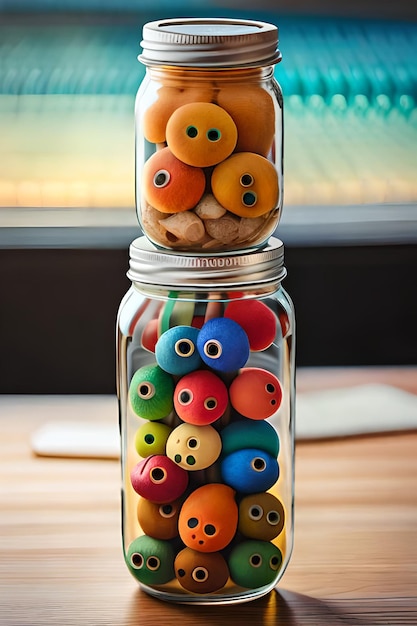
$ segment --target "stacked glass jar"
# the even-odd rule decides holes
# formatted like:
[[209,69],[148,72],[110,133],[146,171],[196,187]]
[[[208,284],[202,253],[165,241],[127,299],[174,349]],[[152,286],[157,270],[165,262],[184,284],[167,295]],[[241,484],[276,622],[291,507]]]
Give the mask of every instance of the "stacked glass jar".
[[176,602],[223,603],[249,600],[268,593],[276,585],[289,561],[293,539],[294,383],[294,313],[291,301],[281,284],[285,274],[282,242],[273,236],[282,211],[283,181],[282,93],[274,75],[274,66],[280,59],[276,26],[262,22],[221,19],[168,19],[144,25],[141,59],[147,72],[138,92],[136,104],[136,189],[138,218],[144,234],[131,244],[129,277],[133,283],[120,306],[117,325],[117,377],[122,447],[123,507],[123,548],[128,569],[148,593]]

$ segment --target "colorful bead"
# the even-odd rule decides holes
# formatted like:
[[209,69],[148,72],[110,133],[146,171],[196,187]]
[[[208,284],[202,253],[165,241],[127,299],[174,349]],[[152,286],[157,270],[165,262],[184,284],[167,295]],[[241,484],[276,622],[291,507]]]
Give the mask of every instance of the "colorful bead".
[[233,320],[222,317],[216,317],[208,320],[200,330],[197,340],[197,347],[201,357],[205,364],[215,370],[222,372],[233,372],[243,367],[246,363],[248,359],[250,351],[249,340],[244,330]]
[[155,355],[157,362],[162,369],[171,374],[181,376],[199,368],[202,362],[196,344],[199,331],[197,328],[181,325],[172,327],[162,334],[157,342],[155,350]]
[[276,458],[261,450],[249,448],[236,451],[227,456],[221,461],[220,468],[223,481],[237,491],[243,493],[256,493],[261,491],[265,491],[272,487],[278,479],[279,475],[279,466]]
[[241,543],[232,549],[228,562],[231,577],[236,584],[248,588],[257,588],[274,583],[282,563],[282,553],[275,545],[269,542],[252,540],[248,540]]
[[252,494],[244,497],[239,504],[239,521],[238,528],[241,533],[247,537],[266,541],[270,541],[279,535],[283,529],[285,521],[284,507],[279,499],[269,492]]
[[168,438],[166,448],[166,453],[168,457],[181,467],[187,470],[194,471],[208,468],[211,465],[216,461],[220,454],[222,445],[219,433],[211,425],[200,426],[184,423],[174,429]]
[[167,457],[162,455],[154,455],[143,460],[136,465],[131,472],[131,481],[133,489],[141,496],[155,503],[168,503],[180,497],[185,491],[188,485],[188,472],[180,467]]
[[228,393],[227,388],[221,379],[213,373],[207,370],[197,370],[182,377],[175,387],[174,398],[174,406],[178,415],[184,422],[197,425],[207,425],[212,423],[223,415],[228,405]]
[[142,347],[150,352],[155,353],[155,346],[158,339],[158,319],[154,318],[149,321],[146,325],[142,333],[141,338],[141,343]]
[[131,380],[129,388],[129,399],[131,407],[136,415],[145,419],[152,420],[158,420],[167,416],[173,410],[173,403],[172,396],[174,389],[174,382],[171,375],[162,370],[157,364],[146,365],[135,372]]
[[229,574],[227,563],[222,554],[218,552],[204,553],[187,547],[180,551],[175,559],[174,564],[175,575],[181,586],[188,591],[199,594],[203,594],[212,593],[224,587],[228,580]]
[[168,542],[143,535],[132,541],[128,548],[126,556],[126,562],[129,570],[135,578],[143,584],[152,585],[159,585],[167,583],[175,577],[174,564],[175,554],[172,545]]
[[262,420],[257,421],[248,419],[242,419],[228,425],[221,431],[222,447],[222,457],[238,450],[248,448],[254,448],[268,452],[272,457],[277,457],[279,452],[279,438],[274,428],[269,422]]
[[232,153],[237,141],[237,130],[234,121],[226,111],[217,105],[210,103],[197,102],[184,105],[175,110],[167,122],[166,131],[167,144],[174,155],[183,162],[189,165],[203,168],[212,166],[224,160]]
[[241,217],[252,218],[261,216],[273,210],[277,206],[279,189],[278,182],[278,177],[275,167],[264,157],[254,153],[246,152],[234,154],[216,166],[213,171],[211,179],[212,192],[218,202],[229,211]]
[[138,503],[137,512],[138,520],[143,532],[147,535],[156,538],[166,540],[172,539],[178,536],[178,520],[180,508],[182,503],[182,499],[177,499],[169,503],[161,504],[152,502],[144,498],[140,498]]
[[167,147],[153,154],[144,164],[142,175],[142,186],[145,199],[152,207],[163,213],[177,213],[191,209],[199,202],[205,190],[206,182],[204,171],[200,168],[190,166],[176,158]]
[[145,458],[149,456],[157,454],[161,455],[165,455],[166,442],[172,430],[168,425],[159,422],[151,421],[147,421],[136,431],[135,438],[135,446],[136,450],[141,457]]
[[244,416],[254,420],[263,420],[273,415],[279,408],[281,404],[283,392],[281,384],[277,377],[270,372],[261,368],[249,367],[241,370],[232,382],[229,389],[230,401],[234,409]]
[[235,493],[233,489],[227,485],[216,483],[211,483],[199,487],[188,496],[181,509],[179,519],[179,532],[182,540],[186,546],[201,552],[215,552],[223,549],[230,543],[236,532],[238,520],[238,508],[234,498]]
[[241,326],[248,336],[251,351],[261,351],[267,349],[273,342],[276,336],[277,322],[277,317],[273,311],[263,302],[258,300],[236,300],[229,303],[226,308],[224,315],[227,318],[232,319]]

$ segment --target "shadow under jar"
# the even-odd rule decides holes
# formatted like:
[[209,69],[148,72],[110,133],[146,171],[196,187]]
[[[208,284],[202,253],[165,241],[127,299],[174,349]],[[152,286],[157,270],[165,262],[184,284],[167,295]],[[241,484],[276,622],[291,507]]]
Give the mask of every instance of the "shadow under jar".
[[280,283],[286,276],[282,242],[272,236],[269,244],[260,250],[203,256],[159,250],[144,236],[131,243],[129,277],[133,283],[120,304],[117,322],[117,383],[121,434],[123,550],[127,568],[147,593],[169,601],[202,604],[243,602],[265,595],[275,587],[289,562],[293,541],[295,364],[294,359],[295,323],[292,301]]
[[248,250],[265,245],[278,225],[283,204],[283,101],[281,89],[274,76],[274,67],[281,59],[278,43],[278,30],[275,25],[249,20],[188,18],[163,20],[146,24],[143,29],[142,52],[138,59],[146,66],[146,73],[137,93],[135,109],[136,143],[136,198],[138,219],[144,234],[158,247],[209,254],[218,251]]

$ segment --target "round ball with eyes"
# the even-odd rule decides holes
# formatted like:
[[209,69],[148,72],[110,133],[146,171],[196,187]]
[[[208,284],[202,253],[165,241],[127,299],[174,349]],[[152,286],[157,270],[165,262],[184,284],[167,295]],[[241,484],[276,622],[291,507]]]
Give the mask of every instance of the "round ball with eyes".
[[153,154],[144,164],[142,175],[142,188],[145,199],[152,207],[163,213],[177,213],[191,209],[199,202],[205,190],[206,182],[204,171],[200,168],[188,165],[175,157],[167,146]]
[[132,409],[136,415],[148,420],[158,420],[167,416],[173,410],[173,402],[172,395],[175,388],[173,378],[156,364],[151,364],[140,368],[134,373],[129,386],[129,401]]
[[220,378],[212,372],[207,370],[197,370],[182,377],[176,385],[173,400],[175,409],[179,417],[185,422],[196,425],[209,425],[221,417],[226,411],[228,404],[228,391],[226,386]]
[[140,526],[145,534],[155,538],[166,540],[172,539],[178,536],[178,520],[180,508],[182,503],[182,499],[177,499],[171,502],[161,504],[152,502],[144,498],[140,498],[137,507],[137,515]]
[[212,103],[195,102],[186,104],[176,109],[167,122],[166,131],[167,144],[174,155],[183,162],[189,165],[203,168],[215,165],[227,158],[234,150],[237,140],[237,128],[231,116],[222,108]]
[[233,320],[241,326],[246,333],[248,338],[251,351],[261,351],[267,349],[273,342],[276,336],[277,322],[277,317],[273,311],[263,302],[259,300],[236,300],[229,303],[226,308],[224,315],[225,317]]
[[146,421],[136,432],[134,441],[136,450],[141,457],[145,458],[149,456],[157,454],[161,455],[165,455],[166,443],[168,438],[172,430],[172,428],[167,425],[160,422],[150,421]]
[[246,152],[233,154],[214,168],[211,179],[212,192],[218,202],[229,211],[241,217],[250,218],[259,217],[273,210],[277,206],[279,190],[278,176],[275,167],[264,157],[254,153]]
[[166,448],[166,454],[170,458],[178,465],[187,470],[194,471],[208,468],[211,465],[216,461],[220,454],[222,445],[219,433],[211,425],[197,426],[192,424],[184,423],[174,429],[168,438]]
[[181,509],[178,524],[180,536],[184,544],[188,547],[201,552],[214,552],[222,550],[231,542],[236,532],[238,521],[238,508],[234,498],[235,492],[231,487],[220,483],[209,483],[198,488],[191,493],[185,501]]
[[234,547],[229,557],[228,562],[231,579],[238,585],[252,589],[271,584],[275,581],[282,564],[282,553],[274,544],[264,541],[249,540],[241,543]]
[[280,445],[278,436],[273,426],[268,422],[264,420],[259,420],[241,419],[241,420],[233,422],[224,427],[221,432],[222,446],[222,455],[225,456],[233,452],[246,448],[254,448],[267,452],[274,457],[278,456]]
[[168,582],[175,578],[174,565],[175,553],[171,544],[167,541],[162,540],[143,535],[132,541],[128,548],[125,558],[129,570],[136,579],[140,582],[147,585],[160,585]]
[[160,336],[156,344],[155,351],[155,355],[157,362],[161,368],[173,375],[182,376],[199,368],[202,363],[196,344],[199,331],[200,330],[191,326],[179,325],[168,329]]
[[180,467],[167,457],[163,455],[153,455],[144,459],[133,468],[130,475],[132,487],[139,495],[153,502],[162,504],[171,502],[181,496],[185,491],[188,485],[188,472]]
[[242,327],[233,320],[223,317],[215,317],[206,321],[200,330],[197,339],[197,348],[204,363],[213,369],[220,372],[233,372],[243,367],[246,363],[249,357],[250,349],[248,337]]
[[230,486],[237,491],[243,493],[255,493],[268,490],[275,484],[279,477],[279,467],[277,459],[262,450],[249,448],[239,450],[228,455],[221,461],[220,470],[224,483]]
[[193,593],[202,594],[212,593],[219,590],[224,587],[228,580],[229,576],[229,572],[226,560],[219,552],[204,553],[187,547],[180,551],[176,557],[174,563],[175,576],[183,588]]
[[284,507],[279,499],[269,492],[252,494],[244,497],[239,504],[239,521],[238,528],[241,533],[247,537],[266,541],[270,541],[279,535],[283,529],[285,521]]
[[241,370],[232,382],[229,389],[230,402],[235,410],[245,417],[255,420],[263,420],[273,415],[280,407],[282,400],[283,392],[281,384],[279,380],[273,373],[261,368],[249,367]]

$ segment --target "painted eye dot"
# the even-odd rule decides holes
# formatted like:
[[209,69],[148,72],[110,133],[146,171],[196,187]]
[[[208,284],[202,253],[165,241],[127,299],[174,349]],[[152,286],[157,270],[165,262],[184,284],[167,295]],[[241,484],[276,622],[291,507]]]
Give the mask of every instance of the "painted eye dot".
[[263,514],[263,510],[261,506],[257,505],[255,505],[251,507],[249,511],[249,515],[250,519],[257,521],[257,520],[261,519]]
[[131,565],[136,569],[138,569],[142,568],[144,564],[144,560],[142,555],[139,553],[133,553],[130,558]]
[[164,187],[169,183],[170,179],[170,175],[168,171],[163,169],[161,169],[156,172],[153,179],[154,186],[158,188],[162,188]]
[[253,554],[252,556],[251,554],[249,561],[251,566],[257,568],[261,566],[262,564],[262,556],[259,554]]
[[166,480],[167,476],[165,469],[164,469],[160,467],[155,467],[151,470],[150,475],[151,481],[155,484],[160,484],[164,482]]
[[183,578],[184,577],[186,573],[184,569],[181,568],[177,570],[177,574],[179,578]]
[[267,515],[267,520],[270,525],[276,525],[280,523],[281,518],[280,514],[276,511],[269,511]]
[[199,446],[199,441],[197,438],[193,437],[192,437],[187,441],[187,444],[188,448],[193,449],[197,449]]
[[204,526],[204,533],[209,536],[213,536],[216,532],[216,528],[215,526],[211,524],[208,524]]
[[248,191],[243,194],[242,195],[242,202],[244,206],[251,207],[255,205],[257,201],[257,194],[252,191]]
[[217,406],[217,401],[216,399],[211,397],[212,398],[207,398],[204,402],[204,407],[208,410],[212,410],[216,408]]
[[153,435],[149,433],[145,435],[144,440],[146,444],[150,445],[154,443],[155,439],[154,435]]
[[240,184],[244,187],[248,187],[252,185],[254,183],[254,179],[252,175],[247,173],[245,174],[243,174],[240,179]]
[[144,382],[139,385],[137,389],[138,396],[143,399],[147,400],[151,398],[155,395],[155,388],[153,384],[149,382]]
[[154,571],[158,570],[160,566],[160,561],[158,557],[154,556],[151,556],[147,558],[146,564],[149,570]]
[[219,341],[213,340],[211,340],[206,342],[204,346],[203,351],[206,356],[210,358],[216,359],[220,357],[222,353],[222,345]]
[[191,518],[190,517],[187,523],[187,526],[190,528],[196,528],[198,524],[198,519],[194,517]]
[[181,405],[185,406],[191,403],[193,399],[193,395],[191,391],[189,390],[182,390],[178,396],[178,400]]
[[209,573],[207,569],[202,567],[196,567],[192,572],[192,578],[197,582],[204,582],[208,579],[209,575]]
[[218,129],[214,128],[212,128],[207,131],[207,137],[209,141],[214,142],[219,141],[219,140],[221,137],[221,133]]
[[257,472],[263,472],[266,468],[266,464],[265,460],[259,457],[255,457],[251,462],[251,467]]
[[187,465],[191,466],[195,465],[196,462],[195,457],[194,457],[190,455],[186,457],[186,461]]
[[194,353],[195,349],[194,343],[190,340],[186,339],[181,339],[175,343],[174,349],[176,354],[181,357],[189,357]]
[[275,556],[272,556],[269,562],[270,567],[272,570],[276,570],[279,568],[281,560],[280,559],[277,555],[273,555]]
[[188,126],[186,130],[186,134],[189,138],[193,138],[197,137],[198,133],[198,129],[194,126]]
[[180,464],[182,460],[182,456],[180,454],[176,454],[174,458],[175,463]]
[[174,507],[170,504],[164,504],[159,507],[159,512],[161,516],[162,517],[168,519],[174,516],[175,515],[175,511]]
[[266,388],[266,391],[271,394],[275,393],[276,390],[275,385],[271,384],[273,383],[268,383],[265,388]]

